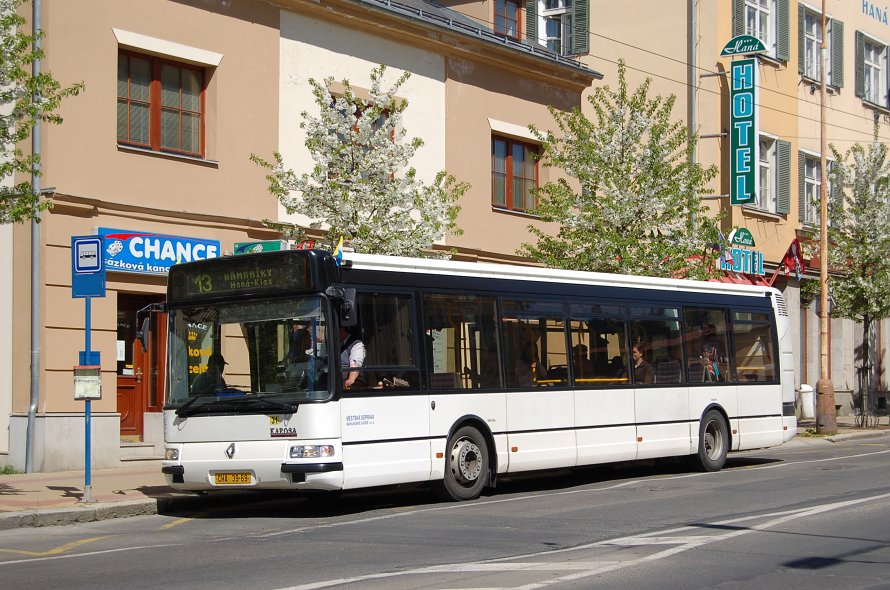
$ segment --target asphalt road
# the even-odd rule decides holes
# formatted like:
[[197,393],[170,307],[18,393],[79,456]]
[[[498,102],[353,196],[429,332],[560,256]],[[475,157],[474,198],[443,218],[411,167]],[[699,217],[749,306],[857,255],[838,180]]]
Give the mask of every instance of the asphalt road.
[[776,449],[732,455],[721,473],[690,473],[678,461],[580,470],[501,480],[496,490],[472,503],[440,503],[421,488],[343,494],[339,497],[250,496],[223,506],[211,501],[194,512],[141,517],[43,529],[19,529],[0,532],[0,585],[6,588],[80,588],[273,589],[351,588],[373,589],[619,588],[890,588],[890,443],[882,438],[830,443],[793,443]]

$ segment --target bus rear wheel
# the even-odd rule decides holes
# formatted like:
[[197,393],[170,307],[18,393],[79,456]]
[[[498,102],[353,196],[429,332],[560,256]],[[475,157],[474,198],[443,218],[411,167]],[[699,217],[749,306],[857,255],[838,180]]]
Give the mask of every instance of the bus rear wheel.
[[489,452],[485,439],[477,429],[471,426],[464,426],[455,432],[449,440],[446,449],[446,461],[444,478],[440,487],[441,495],[447,499],[459,501],[476,499],[481,493],[488,480],[489,474]]
[[698,452],[693,457],[695,465],[701,470],[711,472],[718,471],[724,466],[729,446],[729,438],[728,427],[723,416],[717,410],[709,410],[704,416],[700,425]]

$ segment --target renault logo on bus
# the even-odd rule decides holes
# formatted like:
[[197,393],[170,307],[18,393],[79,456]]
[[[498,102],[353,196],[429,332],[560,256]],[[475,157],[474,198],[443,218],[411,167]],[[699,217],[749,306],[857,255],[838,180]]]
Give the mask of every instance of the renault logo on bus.
[[230,445],[226,448],[225,453],[228,458],[231,459],[234,457],[236,448],[234,443],[230,443]]

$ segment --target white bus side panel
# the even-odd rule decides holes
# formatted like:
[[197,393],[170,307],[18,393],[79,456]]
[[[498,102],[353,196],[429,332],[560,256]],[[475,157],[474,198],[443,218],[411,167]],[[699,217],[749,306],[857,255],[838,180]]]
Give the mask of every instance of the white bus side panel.
[[637,436],[639,437],[637,459],[691,454],[689,393],[687,387],[682,387],[642,387],[635,389],[635,412],[637,420]]
[[716,405],[721,407],[729,418],[729,424],[731,443],[731,450],[739,450],[738,393],[737,386],[722,383],[711,386],[706,385],[689,387],[690,409],[690,418],[694,421],[690,426],[690,433],[692,446],[690,453],[697,453],[698,438],[701,419],[707,407]]
[[469,393],[465,394],[436,394],[430,396],[430,408],[429,417],[431,442],[430,451],[432,466],[431,480],[443,479],[445,471],[445,459],[435,457],[439,453],[446,457],[447,436],[459,419],[467,417],[475,417],[487,425],[494,438],[496,449],[497,473],[505,473],[508,467],[508,455],[507,438],[505,432],[507,423],[505,393]]
[[510,454],[508,471],[513,472],[561,467],[576,466],[577,454],[574,426],[574,392],[570,390],[555,390],[547,388],[539,388],[531,391],[507,393],[507,425]]
[[780,385],[739,385],[738,390],[740,423],[739,427],[740,449],[753,449],[779,445],[784,442],[784,422],[782,416],[782,402]]
[[605,388],[592,390],[575,390],[575,421],[578,458],[577,465],[583,465],[636,459],[637,449],[633,390],[628,388],[616,389]]
[[364,397],[345,397],[341,399],[341,409],[344,473],[344,489],[412,482],[426,481],[430,478],[429,427],[429,398],[423,395]]

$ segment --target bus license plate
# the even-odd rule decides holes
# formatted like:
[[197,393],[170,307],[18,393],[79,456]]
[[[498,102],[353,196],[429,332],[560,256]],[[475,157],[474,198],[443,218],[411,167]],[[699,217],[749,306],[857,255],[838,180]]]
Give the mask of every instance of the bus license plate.
[[221,472],[215,473],[215,483],[218,485],[248,485],[252,483],[251,473],[247,472]]

